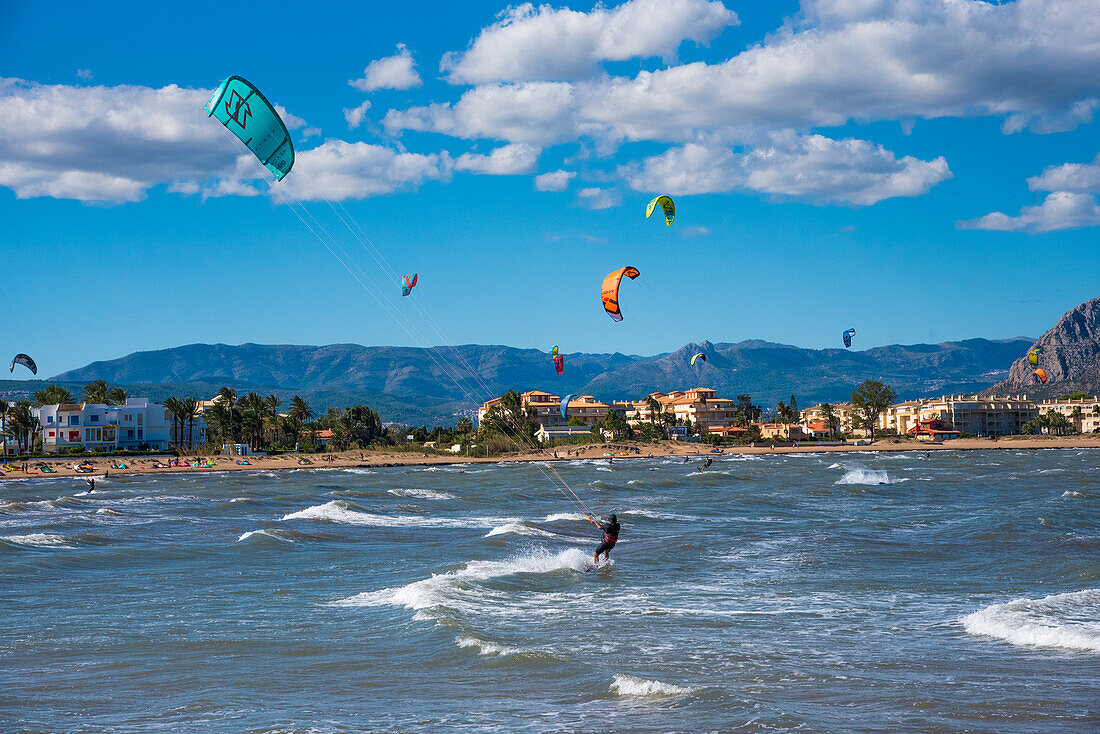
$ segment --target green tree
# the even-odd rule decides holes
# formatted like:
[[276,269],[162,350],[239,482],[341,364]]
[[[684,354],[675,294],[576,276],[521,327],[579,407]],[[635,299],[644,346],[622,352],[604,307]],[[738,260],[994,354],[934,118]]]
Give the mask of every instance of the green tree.
[[833,406],[829,403],[823,403],[820,407],[822,418],[825,421],[830,433],[836,433],[840,422],[834,411]]
[[193,448],[193,432],[194,420],[198,411],[198,401],[193,397],[185,397],[180,400],[181,413],[186,414],[186,418],[188,426],[188,447]]
[[465,416],[461,416],[456,425],[456,432],[461,435],[467,435],[473,432],[473,425],[471,419]]
[[7,456],[7,421],[8,413],[12,406],[6,400],[0,399],[0,441],[2,441],[2,448],[0,448],[0,455]]
[[296,394],[292,399],[290,409],[287,413],[296,426],[296,430],[294,431],[296,444],[302,428],[306,423],[314,418],[315,414],[308,402]]
[[180,399],[173,397],[169,397],[162,402],[162,406],[170,415],[172,422],[171,434],[176,440],[177,450],[182,444],[182,424],[177,432],[176,428],[182,409]]
[[851,402],[858,414],[861,426],[869,429],[872,443],[874,442],[875,426],[879,416],[893,404],[897,396],[893,389],[879,381],[871,380],[865,380],[851,395]]
[[233,417],[233,409],[237,399],[237,393],[232,387],[222,387],[216,396],[215,400],[225,404],[228,410],[228,420],[225,427],[226,431],[223,435],[223,439],[227,439],[231,443],[235,443],[235,427]]
[[73,398],[70,392],[62,386],[56,385],[49,385],[33,393],[35,407],[39,407],[49,405],[69,403],[73,403]]
[[123,405],[126,403],[127,397],[125,390],[119,387],[113,387],[108,390],[105,401],[107,405]]
[[761,408],[752,403],[751,395],[747,394],[742,394],[737,397],[738,403],[735,415],[735,424],[740,427],[748,427],[751,423],[759,420],[762,412]]
[[100,404],[105,404],[107,399],[107,393],[110,388],[107,382],[102,379],[97,379],[85,385],[83,389],[83,399],[85,403]]

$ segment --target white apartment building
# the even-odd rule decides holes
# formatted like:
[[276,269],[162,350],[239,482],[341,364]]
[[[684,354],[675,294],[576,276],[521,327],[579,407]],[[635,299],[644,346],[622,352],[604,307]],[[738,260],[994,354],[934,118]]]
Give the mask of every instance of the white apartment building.
[[88,450],[128,449],[133,450],[164,450],[170,442],[171,416],[160,404],[152,404],[145,398],[128,398],[124,405],[112,405],[80,403],[45,405],[33,410],[41,426],[44,451],[50,453],[67,448],[82,448]]
[[1100,400],[1094,397],[1084,399],[1050,400],[1037,401],[1036,406],[1040,415],[1046,415],[1050,410],[1059,413],[1069,419],[1077,432],[1084,433],[1100,431]]
[[953,395],[920,402],[919,420],[924,421],[939,419],[956,431],[984,436],[1020,434],[1024,424],[1038,416],[1038,410],[1035,403],[1020,396],[982,397],[975,395]]

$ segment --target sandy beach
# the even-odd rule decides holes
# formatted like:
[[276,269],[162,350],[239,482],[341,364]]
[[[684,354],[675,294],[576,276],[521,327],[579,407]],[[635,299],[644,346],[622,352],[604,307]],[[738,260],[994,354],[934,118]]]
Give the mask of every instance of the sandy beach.
[[[485,458],[405,452],[356,450],[323,454],[289,454],[274,456],[231,457],[227,456],[206,457],[182,455],[178,466],[167,466],[168,457],[73,457],[27,460],[28,472],[22,471],[23,462],[10,459],[0,475],[0,481],[32,478],[59,478],[178,473],[239,471],[283,471],[332,468],[369,468],[403,466],[445,465],[590,459],[615,459],[626,460],[647,457],[703,457],[712,453],[710,446],[678,442],[661,442],[645,444],[600,444],[583,447],[561,447],[528,452],[517,452]],[[971,450],[1100,448],[1100,436],[1078,435],[1074,436],[1027,436],[991,438],[960,439],[938,444],[888,438],[869,444],[775,446],[769,445],[721,447],[721,454],[773,454],[835,452],[964,451]],[[91,467],[91,471],[77,471],[78,466]]]

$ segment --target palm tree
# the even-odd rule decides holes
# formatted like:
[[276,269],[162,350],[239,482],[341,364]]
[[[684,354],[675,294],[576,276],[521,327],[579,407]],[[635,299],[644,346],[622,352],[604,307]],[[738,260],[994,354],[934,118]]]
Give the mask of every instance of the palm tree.
[[40,407],[45,405],[49,405],[69,403],[73,403],[73,398],[70,392],[66,389],[58,385],[50,385],[36,392],[33,394],[35,407]]
[[302,425],[315,417],[315,414],[312,410],[308,402],[299,396],[295,395],[292,400],[289,416],[293,419],[300,425]]
[[229,417],[228,425],[229,429],[229,438],[232,440],[234,436],[233,425],[233,407],[237,399],[236,391],[230,387],[224,387],[219,390],[215,400],[219,399],[227,405]]
[[278,438],[278,430],[279,426],[278,417],[278,409],[281,405],[281,401],[275,394],[270,394],[264,399],[264,403],[267,410],[273,432],[273,441],[277,442]]
[[83,398],[84,402],[94,404],[105,404],[107,400],[107,394],[110,389],[108,383],[102,379],[97,379],[85,385],[83,389]]
[[5,400],[0,399],[0,438],[2,438],[2,449],[0,449],[0,456],[6,456],[7,452],[7,436],[6,427],[7,414],[11,407],[9,403]]
[[177,439],[177,447],[182,443],[182,424],[178,433],[176,431],[176,426],[177,420],[182,408],[180,400],[174,397],[171,397],[164,400],[162,405],[172,418],[172,433]]
[[112,387],[107,392],[105,401],[107,405],[123,405],[126,403],[127,397],[125,390],[119,387]]
[[33,448],[34,435],[40,427],[37,418],[31,413],[29,403],[21,401],[10,411],[9,432],[16,440],[18,449],[20,453]]
[[[195,416],[198,411],[198,401],[193,397],[185,397],[179,401],[180,403],[181,413],[185,413],[187,417],[188,427],[188,445],[190,449],[193,445],[193,425]],[[181,434],[182,432],[182,423],[181,425]]]

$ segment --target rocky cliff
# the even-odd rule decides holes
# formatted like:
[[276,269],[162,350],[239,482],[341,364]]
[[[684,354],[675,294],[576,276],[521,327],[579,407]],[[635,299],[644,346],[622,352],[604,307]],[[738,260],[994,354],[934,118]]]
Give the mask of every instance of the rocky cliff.
[[1100,394],[1100,297],[1081,304],[1063,315],[1054,326],[1032,345],[1040,350],[1038,366],[1047,372],[1048,380],[1045,385],[1039,384],[1026,357],[1027,349],[1013,362],[1007,378],[986,390],[985,394],[1025,393],[1034,398],[1053,397],[1076,392]]

